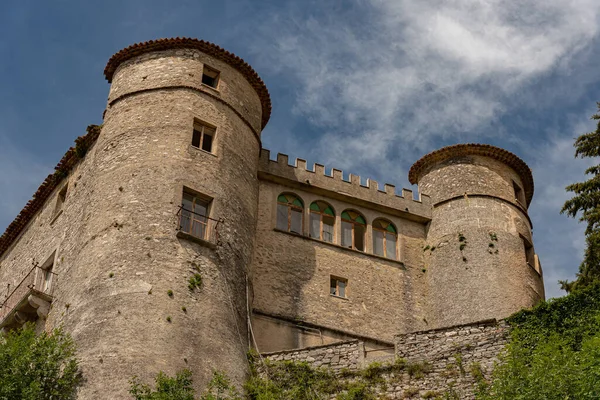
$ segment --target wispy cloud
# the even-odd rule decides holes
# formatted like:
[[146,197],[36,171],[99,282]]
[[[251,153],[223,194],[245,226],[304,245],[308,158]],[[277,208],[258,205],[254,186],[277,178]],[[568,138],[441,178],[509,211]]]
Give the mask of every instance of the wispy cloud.
[[[570,84],[563,79],[555,88],[545,87],[534,93],[531,88],[550,75],[569,76],[581,61],[595,55],[588,49],[598,37],[600,3],[595,0],[423,0],[366,0],[346,3],[342,9],[316,2],[304,7],[293,5],[285,12],[274,13],[263,27],[266,40],[258,41],[254,50],[258,54],[259,68],[279,75],[297,85],[294,113],[310,122],[319,132],[319,138],[300,142],[292,149],[299,155],[306,154],[339,168],[363,171],[378,171],[378,177],[395,182],[403,180],[411,163],[426,152],[445,144],[471,141],[505,143],[525,154],[534,171],[537,191],[531,209],[535,227],[536,249],[542,256],[549,297],[562,295],[555,283],[558,279],[573,278],[583,252],[584,240],[580,224],[558,214],[562,205],[569,196],[564,189],[565,185],[582,179],[586,162],[573,159],[572,139],[590,128],[573,122],[567,133],[531,126],[529,132],[512,131],[502,118],[510,118],[517,110],[530,109],[540,117],[539,107],[549,107],[566,94],[575,99],[586,90],[585,84]],[[586,113],[573,118],[586,121],[590,114]],[[536,102],[536,94],[544,96]]]
[[[513,96],[533,79],[551,70],[568,65],[570,57],[588,44],[596,34],[600,3],[591,0],[563,1],[504,0],[486,1],[465,0],[445,1],[373,0],[357,3],[347,11],[297,19],[297,9],[291,9],[289,16],[279,14],[267,25],[269,36],[274,29],[278,34],[271,47],[261,47],[262,68],[272,68],[300,82],[294,111],[307,118],[326,132],[321,140],[322,158],[346,168],[380,161],[382,156],[398,157],[398,149],[423,151],[431,149],[433,140],[481,139],[481,125],[497,118],[514,105]],[[337,142],[334,152],[325,144]],[[355,14],[363,14],[358,24]],[[360,154],[352,151],[361,148]]]

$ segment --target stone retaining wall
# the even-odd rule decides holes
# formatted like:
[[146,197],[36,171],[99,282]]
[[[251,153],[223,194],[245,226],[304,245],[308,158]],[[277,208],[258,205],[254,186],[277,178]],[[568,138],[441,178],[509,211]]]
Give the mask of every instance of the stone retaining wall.
[[267,359],[273,361],[284,361],[307,362],[311,363],[314,367],[326,367],[338,371],[345,368],[352,370],[358,369],[362,364],[363,355],[361,351],[362,343],[358,340],[340,342],[328,345],[318,346],[314,346],[301,349],[283,351],[261,354]]
[[[474,399],[476,388],[481,379],[489,380],[498,356],[506,344],[509,326],[504,321],[488,320],[471,324],[395,336],[396,358],[406,360],[393,366],[393,359],[380,366],[380,379],[372,380],[376,392],[379,399],[412,399],[429,398]],[[339,372],[345,368],[356,371],[366,367],[363,344],[360,340],[355,340],[288,351],[264,353],[264,357],[272,361],[306,361],[317,367],[327,367]]]

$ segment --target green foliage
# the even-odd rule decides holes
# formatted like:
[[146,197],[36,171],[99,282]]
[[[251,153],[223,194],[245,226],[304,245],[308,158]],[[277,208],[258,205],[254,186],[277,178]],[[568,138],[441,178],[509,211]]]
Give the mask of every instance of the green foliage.
[[43,333],[39,335],[35,334],[34,325],[26,324],[23,328],[0,335],[0,399],[40,400],[53,399],[67,400],[75,398],[75,390],[81,379],[78,368],[78,363],[75,357],[75,346],[71,338],[60,329],[54,330],[51,334]]
[[202,277],[200,273],[195,273],[189,278],[188,283],[188,289],[192,291],[197,288],[199,289],[202,285]]
[[229,379],[224,372],[220,371],[213,371],[213,377],[208,385],[207,391],[201,396],[200,400],[241,400],[241,396],[235,388],[231,383]]
[[170,290],[167,291],[167,295],[172,298],[174,295],[173,290],[168,289]]
[[432,368],[431,364],[425,361],[421,362],[406,363],[405,368],[408,374],[412,377],[419,379],[423,378],[425,374],[431,372]]
[[489,387],[479,387],[479,399],[542,399],[546,400],[561,399],[600,399],[600,314],[600,283],[594,283],[588,288],[578,290],[565,297],[543,303],[531,310],[524,310],[512,316],[508,320],[512,327],[510,343],[501,359],[502,363],[494,370],[494,378]]
[[340,394],[336,398],[336,400],[375,400],[376,398],[369,386],[364,382],[351,382],[346,389],[346,391]]
[[246,394],[249,399],[264,400],[278,399],[301,400],[327,399],[333,394],[339,392],[341,388],[338,378],[329,370],[314,368],[305,362],[271,362],[267,360],[261,367],[264,370],[259,373],[255,368],[252,375],[245,385]]
[[248,399],[264,400],[286,399],[293,400],[310,400],[329,399],[335,395],[337,400],[377,400],[376,389],[385,390],[386,382],[382,375],[406,371],[413,376],[421,376],[432,369],[428,363],[408,363],[402,358],[396,359],[394,363],[380,363],[374,362],[364,369],[355,371],[345,369],[336,375],[330,370],[323,368],[315,368],[304,362],[295,362],[285,361],[275,362],[267,360],[261,360],[257,354],[250,354],[249,358],[252,372],[251,377],[245,384],[246,395]]
[[133,396],[135,400],[194,400],[194,390],[192,386],[192,372],[186,369],[176,373],[176,377],[170,377],[160,371],[155,380],[155,388],[151,388],[149,385],[141,383],[138,378],[134,376],[130,381],[131,387],[129,393]]
[[461,375],[463,376],[465,375],[465,371],[463,363],[463,358],[461,353],[457,353],[455,355],[454,354],[455,362],[459,370]]
[[[587,287],[600,278],[600,165],[594,165],[586,170],[584,174],[592,176],[587,181],[568,185],[566,190],[575,194],[573,198],[565,202],[561,211],[571,217],[575,217],[580,214],[579,220],[587,223],[585,232],[586,236],[586,248],[583,261],[580,266],[577,278],[574,282],[559,281],[563,288],[569,292],[579,288]],[[598,121],[595,131],[581,135],[575,140],[574,147],[576,148],[575,157],[590,158],[600,157],[600,113],[593,115],[592,119]],[[600,111],[600,103],[596,104]]]

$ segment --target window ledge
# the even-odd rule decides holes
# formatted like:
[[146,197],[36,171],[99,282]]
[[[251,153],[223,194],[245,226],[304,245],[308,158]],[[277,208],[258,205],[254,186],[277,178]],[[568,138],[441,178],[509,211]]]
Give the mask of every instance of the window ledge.
[[304,239],[347,251],[357,254],[375,258],[395,264],[399,264],[390,266],[401,269],[406,270],[404,262],[384,257],[370,253],[365,252],[350,248],[345,247],[334,243],[324,241],[307,236],[274,228],[273,231]]
[[62,215],[64,210],[62,209],[56,213],[52,218],[50,222],[50,225],[53,225],[56,220]]
[[215,93],[220,94],[220,89],[219,91],[218,86],[217,84],[217,88],[211,86],[207,84],[201,82],[201,87],[203,88],[207,88],[214,92],[217,92]]
[[209,152],[200,148],[194,146],[190,144],[189,147],[192,150],[196,152],[198,152],[213,156],[213,157],[217,157],[217,155],[211,152]]
[[190,234],[182,231],[177,231],[176,237],[182,239],[194,242],[208,248],[212,249],[216,249],[217,245],[213,243]]
[[526,262],[527,265],[538,274],[538,276],[542,277],[541,276],[541,273],[533,266],[528,262]]
[[343,297],[336,295],[330,294],[330,298],[331,297],[347,301],[349,301],[349,298],[345,297]]

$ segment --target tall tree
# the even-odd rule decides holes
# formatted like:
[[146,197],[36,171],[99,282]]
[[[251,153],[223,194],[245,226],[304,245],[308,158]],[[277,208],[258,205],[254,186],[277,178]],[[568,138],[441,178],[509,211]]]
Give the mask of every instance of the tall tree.
[[[575,217],[580,213],[580,221],[588,223],[585,230],[586,240],[586,248],[583,261],[580,266],[576,280],[572,282],[564,281],[559,281],[564,289],[568,292],[588,286],[595,281],[600,279],[600,165],[594,165],[585,171],[585,175],[590,175],[590,179],[583,182],[571,184],[565,190],[575,193],[574,197],[565,202],[561,211],[571,217]],[[600,101],[597,105],[599,112],[593,115],[591,119],[598,121],[595,131],[581,135],[575,140],[574,147],[576,148],[575,157],[588,158],[595,158],[600,157]]]

